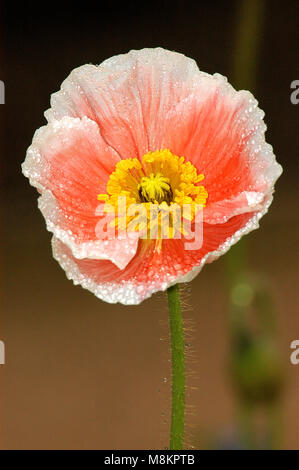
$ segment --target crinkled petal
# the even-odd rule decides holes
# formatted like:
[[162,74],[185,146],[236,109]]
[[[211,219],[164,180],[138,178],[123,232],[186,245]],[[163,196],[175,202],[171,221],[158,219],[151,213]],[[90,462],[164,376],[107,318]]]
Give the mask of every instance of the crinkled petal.
[[[230,214],[229,207],[233,208],[235,200],[246,201],[240,194],[252,192],[272,194],[275,181],[281,173],[281,167],[275,160],[272,147],[265,142],[264,134],[266,129],[263,119],[264,115],[251,93],[242,90],[237,92],[221,74],[210,75],[200,71],[194,61],[178,53],[156,48],[130,52],[110,58],[98,66],[86,65],[74,70],[63,83],[60,91],[51,96],[51,109],[45,113],[49,120],[58,119],[66,115],[82,117],[86,115],[97,122],[105,139],[124,158],[141,156],[148,151],[166,148],[192,162],[205,177],[204,183],[209,195],[207,205],[218,203],[223,207],[226,201],[233,200],[228,205],[224,220],[235,215],[235,209]],[[247,211],[253,210],[249,203]],[[246,205],[239,210],[246,210]]]
[[[136,51],[114,57],[97,66],[87,65],[74,70],[63,83],[60,91],[51,96],[51,109],[45,113],[50,124],[37,132],[23,167],[23,171],[42,194],[39,205],[46,218],[48,227],[53,233],[53,253],[71,280],[93,292],[104,301],[137,304],[154,293],[178,282],[190,281],[200,270],[204,264],[212,261],[225,252],[245,234],[256,228],[259,220],[267,210],[271,202],[275,182],[281,173],[281,166],[276,162],[272,147],[265,142],[264,114],[258,107],[258,103],[249,92],[234,90],[220,74],[210,75],[199,71],[194,61],[180,54],[159,48]],[[186,249],[186,240],[164,240],[159,250],[154,241],[138,240],[137,236],[119,240],[107,240],[96,235],[98,194],[105,191],[107,180],[120,158],[142,157],[145,153],[165,148],[191,162],[204,177],[203,183],[208,193],[207,205],[203,210],[203,244],[199,249]]]
[[263,193],[252,191],[245,191],[235,196],[233,196],[229,199],[222,200],[213,202],[205,207],[203,213],[203,220],[210,224],[216,224],[225,223],[230,218],[247,212],[251,212],[260,211],[263,207],[267,200],[267,198]]
[[127,54],[118,55],[107,60],[98,66],[85,65],[74,70],[61,86],[61,90],[51,96],[51,107],[45,114],[48,120],[59,119],[67,115],[74,117],[87,116],[98,123],[101,133],[106,140],[123,158],[140,157],[149,151],[159,150],[160,131],[165,119],[165,114],[194,90],[200,73],[195,62],[181,54],[159,48],[153,49],[132,50]]
[[94,293],[97,297],[109,303],[138,304],[158,291],[163,291],[173,284],[190,281],[198,274],[205,263],[209,263],[223,254],[244,235],[257,228],[259,220],[269,207],[271,200],[270,198],[261,211],[250,214],[243,214],[230,218],[228,222],[216,225],[204,223],[203,232],[203,246],[197,250],[185,250],[184,245],[185,240],[164,240],[161,251],[155,250],[155,242],[151,240],[140,240],[136,254],[124,270],[119,270],[109,261],[85,259],[80,260],[74,257],[70,249],[54,236],[52,240],[53,255],[65,271],[69,279]]
[[[170,148],[173,152],[190,160],[205,177],[203,183],[209,195],[207,202],[207,207],[217,202],[223,204],[230,200],[235,201],[237,197],[244,201],[240,194],[254,193],[272,194],[275,182],[282,172],[281,166],[276,162],[272,147],[265,142],[265,133],[266,127],[263,119],[264,115],[263,111],[258,108],[258,103],[248,91],[237,91],[227,82],[226,78],[218,74],[212,76],[201,72],[197,90],[179,103],[166,114],[164,124],[160,131],[160,146]],[[249,203],[248,211],[252,210]],[[230,216],[235,215],[233,210]],[[233,207],[233,202],[228,205]],[[227,211],[226,218],[230,215]]]
[[54,121],[38,130],[33,139],[32,145],[28,149],[26,159],[22,166],[23,172],[30,180],[31,184],[40,190],[39,207],[46,220],[48,230],[52,231],[56,236],[70,247],[76,257],[81,258],[110,259],[118,266],[124,268],[136,251],[138,240],[132,237],[122,240],[100,240],[96,228],[100,218],[96,211],[99,206],[97,195],[105,190],[108,179],[119,158],[115,151],[102,139],[99,129],[96,123],[85,117],[81,119],[77,118],[64,117],[59,121]]
[[38,206],[45,218],[48,230],[54,234],[57,238],[67,245],[75,257],[79,259],[88,258],[98,260],[109,260],[113,263],[120,269],[124,269],[136,253],[138,245],[138,233],[130,235],[126,237],[107,239],[95,239],[88,241],[82,241],[78,242],[72,231],[61,228],[60,218],[61,220],[61,211],[58,206],[57,201],[50,191],[44,191],[38,200]]

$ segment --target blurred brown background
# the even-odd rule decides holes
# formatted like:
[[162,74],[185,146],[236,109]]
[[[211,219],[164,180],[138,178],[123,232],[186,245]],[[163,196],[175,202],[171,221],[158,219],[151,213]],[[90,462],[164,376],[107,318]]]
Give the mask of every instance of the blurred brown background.
[[[66,5],[47,3],[40,9],[31,4],[13,6],[6,2],[2,14],[1,80],[5,82],[6,104],[1,106],[1,179],[2,221],[0,338],[6,345],[6,365],[0,365],[0,449],[134,449],[165,448],[168,444],[170,393],[169,347],[165,293],[158,294],[136,307],[106,304],[66,279],[65,274],[51,256],[50,235],[37,208],[37,194],[21,173],[20,166],[35,129],[44,124],[43,112],[49,107],[49,98],[74,67],[87,63],[99,63],[110,56],[136,48],[160,46],[181,52],[195,59],[203,71],[232,76],[240,1],[185,2],[175,0],[155,2],[122,2],[109,6],[104,2]],[[277,329],[277,346],[283,370],[283,390],[280,396],[281,424],[280,447],[299,449],[299,367],[290,363],[290,342],[299,337],[298,290],[298,180],[299,106],[290,102],[290,83],[299,78],[299,1],[264,0],[262,33],[259,43],[255,95],[266,114],[267,137],[285,171],[277,183],[274,202],[261,224],[261,228],[248,236],[248,267],[265,279],[275,306]],[[188,381],[192,387],[188,400],[186,445],[202,448],[219,445],[237,433],[237,400],[229,375],[230,353],[229,297],[226,284],[226,257],[206,267],[183,293],[184,302],[191,307],[185,312],[188,341],[194,352],[187,355]]]

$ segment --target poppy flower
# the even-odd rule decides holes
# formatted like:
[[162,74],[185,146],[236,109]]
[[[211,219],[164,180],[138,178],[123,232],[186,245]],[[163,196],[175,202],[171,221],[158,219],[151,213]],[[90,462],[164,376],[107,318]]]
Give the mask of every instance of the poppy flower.
[[[157,48],[134,51],[108,59],[98,66],[85,65],[74,70],[63,83],[60,90],[51,96],[51,107],[45,114],[48,124],[36,131],[22,167],[24,174],[41,194],[38,203],[46,221],[48,230],[52,232],[53,255],[65,271],[68,278],[88,289],[101,299],[112,303],[137,304],[157,291],[165,290],[171,285],[192,280],[206,263],[210,263],[224,253],[245,234],[258,227],[259,220],[267,212],[272,200],[274,185],[282,170],[276,160],[271,146],[265,142],[264,114],[249,91],[236,91],[220,74],[210,75],[199,70],[195,62],[181,54]],[[167,238],[163,236],[164,218],[173,209],[182,209],[185,204],[190,205],[189,222],[194,225],[201,206],[202,243],[195,249],[186,249],[186,242],[191,236],[182,228],[175,230],[174,215],[168,219],[169,232]],[[136,205],[145,209],[142,232],[132,225],[132,216],[119,217],[119,198],[125,198],[125,208]],[[149,212],[157,208],[155,221],[158,235],[152,238],[147,236],[150,226]],[[105,230],[100,223],[109,219]],[[114,237],[109,233],[113,227]]]

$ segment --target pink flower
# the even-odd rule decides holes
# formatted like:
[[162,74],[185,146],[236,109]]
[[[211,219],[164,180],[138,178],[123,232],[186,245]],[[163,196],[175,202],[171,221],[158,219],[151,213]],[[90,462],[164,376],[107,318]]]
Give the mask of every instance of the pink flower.
[[[51,107],[45,114],[49,124],[36,131],[22,167],[24,174],[40,192],[39,206],[53,235],[52,243],[54,256],[66,272],[68,278],[88,289],[101,299],[111,303],[137,304],[157,291],[163,290],[175,283],[189,281],[197,275],[204,264],[214,260],[224,253],[245,234],[258,227],[259,220],[267,211],[271,203],[275,182],[282,172],[281,166],[276,162],[271,146],[265,142],[264,113],[257,106],[257,102],[248,91],[235,91],[220,74],[210,75],[200,71],[194,61],[180,54],[159,48],[134,51],[108,59],[98,66],[85,65],[74,70],[51,99]],[[126,232],[120,236],[118,219],[112,212],[110,227],[116,227],[116,236],[112,237],[96,229],[109,213],[107,207],[117,208],[116,196],[126,196],[126,203],[136,203],[145,207],[147,212],[154,206],[167,212],[170,207],[182,208],[185,203],[192,205],[190,223],[195,223],[197,204],[202,207],[203,233],[202,246],[196,249],[186,249],[187,234],[181,229],[181,238],[176,238],[174,228],[167,239],[142,238],[139,231],[129,228],[133,218],[125,217]],[[159,230],[164,229],[160,218],[158,224]],[[146,222],[145,233],[150,228]]]

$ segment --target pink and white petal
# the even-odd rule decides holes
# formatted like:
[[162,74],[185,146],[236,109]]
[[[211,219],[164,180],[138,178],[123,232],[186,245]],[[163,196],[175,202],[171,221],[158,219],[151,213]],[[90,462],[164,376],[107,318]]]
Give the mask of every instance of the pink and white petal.
[[222,200],[213,202],[205,207],[203,211],[203,220],[210,224],[218,224],[227,222],[229,218],[248,212],[253,212],[261,210],[267,198],[263,193],[251,191],[245,191],[235,196],[233,196],[229,199]]
[[107,239],[96,239],[89,241],[82,241],[78,242],[76,237],[70,229],[66,230],[61,228],[61,221],[64,217],[59,208],[56,200],[51,191],[47,190],[42,193],[38,200],[38,206],[46,220],[46,225],[48,230],[53,233],[55,237],[67,245],[72,252],[74,257],[81,259],[88,258],[98,260],[108,260],[115,264],[120,269],[124,269],[135,255],[138,247],[138,233],[131,234],[127,237]]
[[111,261],[86,259],[81,260],[74,257],[68,246],[63,244],[59,239],[53,236],[52,243],[53,256],[65,271],[68,279],[72,280],[75,285],[80,285],[94,294],[100,299],[110,303],[115,303],[119,302],[123,304],[138,304],[143,300],[138,291],[138,286],[132,281],[123,281],[115,280],[115,274],[121,272]]
[[121,269],[127,265],[136,252],[138,240],[131,235],[125,239],[100,239],[97,227],[100,217],[98,210],[100,204],[97,198],[98,193],[105,192],[107,181],[119,158],[117,154],[102,140],[97,124],[85,117],[81,119],[65,117],[59,121],[54,121],[38,130],[34,136],[32,145],[28,149],[26,159],[22,166],[23,172],[30,180],[31,184],[37,188],[41,194],[38,205],[46,220],[48,230],[70,247],[75,257],[81,258],[109,259]]
[[180,282],[190,282],[200,271],[205,264],[210,263],[214,261],[224,254],[245,235],[259,228],[259,221],[267,212],[271,204],[273,199],[272,195],[269,195],[264,202],[264,204],[261,210],[256,212],[240,214],[231,218],[225,223],[217,224],[218,225],[204,223],[204,232],[207,243],[204,247],[195,254],[202,260],[194,267],[187,274],[177,281]]
[[226,78],[218,74],[212,75],[200,72],[195,62],[181,54],[158,48],[131,52],[108,59],[98,66],[86,65],[74,70],[62,85],[61,90],[53,95],[51,102],[52,108],[45,113],[49,120],[58,119],[65,115],[80,116],[86,115],[98,123],[103,136],[123,158],[143,155],[149,150],[168,148],[174,153],[185,156],[189,160],[205,175],[205,181],[209,194],[209,203],[230,198],[243,191],[253,191],[264,192],[272,185],[281,173],[281,167],[275,162],[272,147],[265,143],[264,134],[266,127],[263,120],[264,113],[257,107],[257,102],[249,92],[243,91],[236,92],[227,82]]
[[61,230],[71,233],[76,244],[96,240],[95,227],[99,218],[95,213],[99,203],[97,199],[98,194],[106,191],[106,184],[119,158],[112,148],[108,146],[102,138],[98,127],[95,123],[86,117],[82,119],[65,117],[59,121],[54,121],[38,130],[35,134],[32,143],[27,152],[26,158],[22,166],[23,173],[30,179],[30,183],[38,189],[42,194],[47,191],[41,203],[46,218],[51,217],[51,223],[59,226]]
[[82,117],[87,116],[98,123],[103,137],[123,158],[140,157],[150,150],[156,150],[160,148],[160,132],[164,125],[165,114],[176,105],[192,93],[196,88],[200,73],[195,62],[181,54],[165,50],[161,48],[151,49],[133,50],[126,54],[118,55],[107,60],[98,66],[85,65],[74,70],[61,86],[61,90],[51,96],[51,108],[45,113],[47,120],[60,119],[65,115]]
[[[185,240],[171,240],[167,241],[168,245],[166,248],[169,253],[169,266],[171,270],[173,266],[177,271],[177,277],[171,281],[168,281],[167,288],[172,285],[179,283],[191,282],[199,273],[205,264],[212,262],[224,254],[245,235],[258,228],[260,220],[268,210],[272,200],[272,196],[268,196],[261,210],[256,212],[240,214],[229,218],[227,222],[218,224],[213,224],[203,223],[203,243],[201,248],[197,250],[185,250]],[[172,263],[174,258],[177,263]]]
[[274,183],[282,172],[281,166],[276,162],[272,147],[266,143],[264,134],[266,129],[263,119],[264,115],[263,111],[258,108],[258,103],[250,93],[242,90],[238,92],[227,82],[226,78],[218,74],[210,75],[201,72],[197,90],[176,105],[166,114],[164,125],[160,133],[160,146],[169,148],[178,155],[182,155],[196,166],[199,172],[205,175],[204,183],[209,195],[208,204],[229,199],[244,191],[268,192],[273,190]]
[[75,285],[79,284],[84,288],[90,291],[102,300],[111,303],[134,304],[138,304],[158,291],[165,290],[171,282],[175,280],[177,276],[176,270],[172,267],[170,272],[168,264],[163,264],[163,258],[165,258],[166,251],[162,257],[154,250],[155,242],[139,242],[139,251],[124,270],[119,270],[110,261],[105,261],[86,259],[81,260],[74,257],[70,249],[59,240],[53,236],[52,240],[53,256],[65,271],[68,279],[72,279]]
[[209,263],[223,254],[244,235],[257,228],[259,220],[269,207],[271,200],[270,197],[267,203],[260,212],[242,214],[230,218],[226,223],[218,224],[204,224],[204,239],[202,248],[194,251],[185,249],[185,240],[163,240],[162,251],[155,250],[155,242],[150,240],[139,240],[138,250],[125,269],[121,270],[108,261],[75,258],[70,249],[59,240],[53,237],[52,244],[54,257],[66,272],[68,278],[73,280],[74,284],[79,284],[92,292],[99,298],[110,303],[137,304],[158,291],[164,291],[171,285],[192,280],[199,272],[205,263]]

